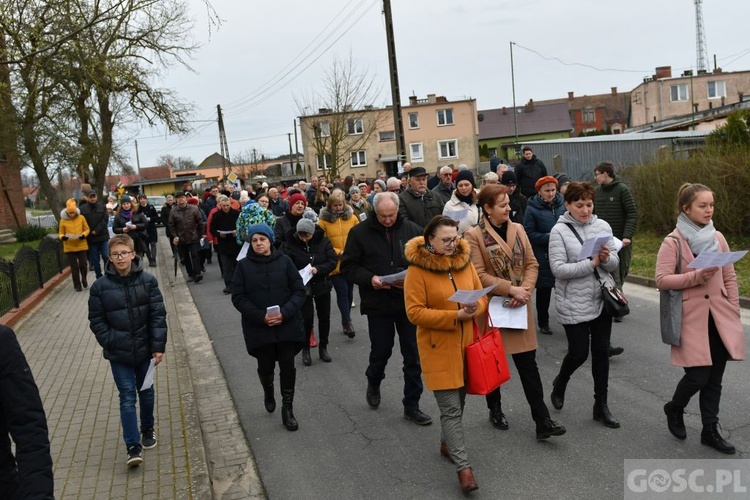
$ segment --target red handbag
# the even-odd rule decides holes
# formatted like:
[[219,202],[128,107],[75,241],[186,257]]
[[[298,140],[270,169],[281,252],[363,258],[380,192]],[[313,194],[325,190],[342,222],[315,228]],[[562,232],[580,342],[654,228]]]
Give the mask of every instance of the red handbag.
[[[492,327],[483,334],[480,333],[478,324],[473,320],[473,329],[474,341],[465,347],[465,386],[467,394],[486,395],[499,387],[511,378],[510,372],[499,328]],[[489,316],[487,316],[485,326],[489,325]]]

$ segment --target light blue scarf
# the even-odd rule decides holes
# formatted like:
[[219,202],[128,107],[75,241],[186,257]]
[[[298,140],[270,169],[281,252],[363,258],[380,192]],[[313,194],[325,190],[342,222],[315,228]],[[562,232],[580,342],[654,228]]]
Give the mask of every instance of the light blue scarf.
[[679,232],[687,241],[693,254],[698,255],[704,252],[716,252],[719,248],[718,240],[716,238],[716,232],[712,221],[703,226],[696,225],[683,211],[678,216],[676,227]]

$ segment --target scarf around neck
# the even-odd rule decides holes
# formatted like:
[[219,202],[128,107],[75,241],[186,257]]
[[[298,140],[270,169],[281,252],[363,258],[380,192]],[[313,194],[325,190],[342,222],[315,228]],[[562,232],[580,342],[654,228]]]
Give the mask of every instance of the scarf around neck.
[[[480,227],[483,237],[483,242],[487,251],[494,273],[498,277],[511,282],[513,286],[520,286],[523,280],[524,257],[524,251],[523,246],[520,242],[517,231],[513,242],[505,241],[511,250],[510,254],[507,253],[492,234],[493,233],[497,234],[494,229],[488,231],[488,226],[492,227],[487,218],[483,216],[478,225]],[[498,234],[498,238],[504,239]]]
[[693,254],[698,255],[704,252],[713,252],[718,251],[719,246],[716,237],[716,231],[712,221],[704,226],[700,226],[696,224],[682,211],[678,217],[676,227],[679,232],[687,241]]
[[130,210],[121,210],[120,215],[126,220],[131,221],[132,219],[132,209]]

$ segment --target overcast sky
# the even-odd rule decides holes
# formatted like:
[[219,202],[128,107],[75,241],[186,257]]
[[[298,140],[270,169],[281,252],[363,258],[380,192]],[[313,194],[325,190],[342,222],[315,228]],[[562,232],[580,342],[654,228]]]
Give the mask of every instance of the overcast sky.
[[[633,89],[658,66],[671,65],[675,76],[696,66],[694,0],[528,0],[524,2],[499,0],[392,0],[392,5],[402,104],[407,104],[409,94],[424,98],[429,92],[449,98],[476,97],[479,110],[513,105],[509,42],[514,41],[516,103],[564,97],[572,90],[577,95],[608,93],[613,85],[623,92]],[[163,127],[144,128],[122,138],[135,165],[134,139],[138,140],[140,163],[143,167],[156,165],[159,157],[166,154],[191,158],[197,163],[219,149],[216,104],[222,105],[230,157],[254,149],[268,157],[288,153],[287,133],[293,132],[293,119],[299,115],[294,98],[309,94],[335,57],[348,58],[350,53],[358,67],[366,71],[383,90],[378,105],[388,104],[390,93],[382,0],[254,0],[250,1],[210,0],[224,24],[210,33],[203,0],[188,0],[195,22],[195,39],[203,45],[190,63],[194,72],[174,68],[159,85],[176,89],[183,99],[196,105],[194,133],[187,136],[166,136]],[[716,54],[718,65],[727,71],[750,70],[750,39],[747,35],[747,21],[750,17],[750,0],[704,0],[703,14],[710,70]]]

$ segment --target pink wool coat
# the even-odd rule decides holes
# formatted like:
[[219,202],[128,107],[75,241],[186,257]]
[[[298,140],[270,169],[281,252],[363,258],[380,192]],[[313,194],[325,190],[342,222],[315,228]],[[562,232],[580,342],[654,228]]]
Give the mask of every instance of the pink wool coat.
[[[671,346],[671,359],[673,365],[683,367],[706,366],[712,365],[708,336],[708,318],[710,310],[722,341],[728,352],[730,360],[744,360],[745,356],[744,332],[741,324],[738,285],[733,264],[725,266],[704,285],[696,270],[687,267],[694,258],[687,242],[676,229],[670,234],[680,239],[682,257],[681,274],[675,274],[677,255],[677,242],[669,236],[662,243],[658,254],[656,268],[656,286],[662,290],[683,290],[683,305],[681,339],[680,346]],[[730,252],[727,242],[721,233],[717,231],[716,236],[719,243],[719,251]]]

